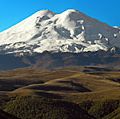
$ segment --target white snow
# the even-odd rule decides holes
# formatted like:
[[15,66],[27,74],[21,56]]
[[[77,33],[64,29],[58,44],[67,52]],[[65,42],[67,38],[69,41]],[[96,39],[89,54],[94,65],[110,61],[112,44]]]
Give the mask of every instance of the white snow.
[[[74,52],[72,53],[87,52],[89,51],[94,52],[100,50],[102,50],[107,51],[109,48],[114,47],[120,47],[120,40],[119,29],[111,27],[103,23],[89,17],[78,11],[73,9],[70,9],[60,14],[56,14],[48,10],[43,10],[39,11],[16,25],[2,32],[0,32],[0,46],[4,46],[5,45],[2,50],[6,51],[6,53],[27,52],[34,52],[41,53],[45,51],[60,52]],[[109,46],[108,44],[109,41]]]

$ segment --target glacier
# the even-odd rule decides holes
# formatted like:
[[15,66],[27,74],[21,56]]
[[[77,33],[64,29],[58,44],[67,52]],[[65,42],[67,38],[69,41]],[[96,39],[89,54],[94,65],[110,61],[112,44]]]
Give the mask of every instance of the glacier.
[[41,10],[32,15],[21,22],[2,32],[0,32],[0,53],[10,54],[11,53],[43,53],[44,51],[55,52],[69,52],[73,53],[88,52],[95,52],[100,50],[107,51],[110,49],[119,48],[120,48],[120,29],[117,27],[113,27],[106,24],[88,16],[84,14],[77,10],[72,9],[68,9],[62,13],[58,14],[48,10]]

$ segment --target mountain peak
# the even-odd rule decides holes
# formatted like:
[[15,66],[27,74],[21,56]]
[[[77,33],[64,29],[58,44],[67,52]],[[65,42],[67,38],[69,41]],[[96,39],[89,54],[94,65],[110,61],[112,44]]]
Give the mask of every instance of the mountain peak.
[[80,12],[77,10],[73,9],[69,9],[63,12],[65,13],[69,13],[76,12]]
[[60,14],[63,15],[65,18],[65,16],[68,17],[72,15],[78,15],[79,14],[80,16],[80,12],[77,10],[73,9],[69,9]]
[[103,50],[106,51],[110,48],[115,47],[120,47],[120,34],[119,29],[114,28],[110,26],[92,18],[76,10],[72,9],[69,9],[60,14],[56,14],[51,11],[47,10],[43,10],[39,11],[21,22],[9,29],[1,33],[0,34],[0,52],[10,53],[25,52],[29,52],[33,53],[36,52],[41,53],[45,51],[60,52],[73,52],[71,53],[87,52],[89,51],[94,52],[99,50]]
[[51,17],[55,15],[56,14],[49,10],[41,10],[36,13],[36,14],[41,17],[46,16]]

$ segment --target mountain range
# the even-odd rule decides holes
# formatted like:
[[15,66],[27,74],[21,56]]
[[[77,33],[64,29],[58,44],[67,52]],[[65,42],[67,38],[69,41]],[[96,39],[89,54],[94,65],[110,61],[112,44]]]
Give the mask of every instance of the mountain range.
[[[31,66],[39,64],[39,67],[46,67],[46,62],[47,62],[47,65],[50,64],[48,67],[55,66],[55,67],[60,66],[60,67],[70,65],[87,65],[106,64],[115,62],[119,63],[120,41],[120,31],[119,27],[112,27],[106,24],[88,16],[78,11],[73,9],[69,9],[60,14],[57,14],[51,11],[47,10],[42,10],[37,12],[31,16],[21,22],[10,28],[0,33],[0,56],[3,62],[1,64],[1,68],[9,65],[13,67],[18,67]],[[4,59],[8,59],[6,58],[10,57],[6,64]],[[3,68],[6,69],[8,68]]]
[[2,52],[3,51],[8,54],[9,53],[21,53],[25,52],[34,53],[41,53],[45,51],[56,52],[70,52],[75,53],[86,52],[90,51],[93,52],[101,50],[106,51],[111,48],[112,49],[114,49],[114,47],[120,47],[120,29],[115,27],[112,27],[108,25],[90,17],[78,11],[73,9],[70,9],[60,14],[57,14],[52,12],[48,10],[45,10],[39,11],[16,25],[12,27],[7,30],[0,33],[0,47],[1,45],[0,51]]

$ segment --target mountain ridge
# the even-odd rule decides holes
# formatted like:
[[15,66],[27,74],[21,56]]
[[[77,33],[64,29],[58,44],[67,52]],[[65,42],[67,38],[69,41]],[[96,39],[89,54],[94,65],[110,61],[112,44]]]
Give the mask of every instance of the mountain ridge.
[[14,26],[2,32],[0,32],[0,53],[3,52],[6,54],[15,53],[21,53],[23,54],[27,52],[31,54],[36,53],[41,53],[45,51],[56,52],[69,52],[73,53],[88,52],[95,52],[100,50],[107,51],[112,48],[117,47],[119,48],[120,40],[119,28],[115,28],[101,22],[86,15],[82,13],[77,10],[71,9],[69,9],[63,12],[64,13],[58,14],[54,13],[48,10],[42,10],[37,12],[31,16]]

